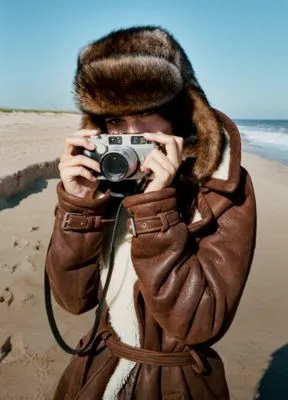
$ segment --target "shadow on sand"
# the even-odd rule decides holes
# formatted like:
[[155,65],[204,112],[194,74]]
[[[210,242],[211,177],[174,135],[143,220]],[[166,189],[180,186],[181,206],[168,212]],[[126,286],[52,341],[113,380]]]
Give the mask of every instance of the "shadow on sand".
[[0,199],[0,211],[16,207],[21,201],[29,196],[29,195],[40,192],[47,187],[48,184],[46,179],[40,178],[39,178],[32,184],[27,185],[27,187],[19,193],[7,199]]
[[257,394],[254,398],[254,400],[288,400],[288,343],[282,347],[278,349],[273,353],[272,353],[269,365],[258,385]]

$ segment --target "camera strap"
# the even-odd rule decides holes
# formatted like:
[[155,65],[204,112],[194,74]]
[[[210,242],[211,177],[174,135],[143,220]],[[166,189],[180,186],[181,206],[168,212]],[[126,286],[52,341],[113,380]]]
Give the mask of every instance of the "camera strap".
[[109,257],[109,264],[107,276],[103,290],[102,294],[99,300],[98,305],[95,311],[95,318],[94,323],[89,340],[88,341],[85,346],[79,349],[70,347],[63,339],[59,330],[56,323],[53,310],[51,298],[51,289],[49,280],[46,268],[44,268],[45,273],[44,280],[44,288],[45,306],[48,319],[51,330],[54,337],[59,346],[66,352],[69,354],[83,356],[89,353],[88,349],[93,342],[96,336],[100,321],[103,308],[105,302],[106,296],[111,279],[114,265],[115,249],[115,241],[118,225],[119,227],[119,221],[124,199],[123,199],[119,205],[117,211],[111,239]]

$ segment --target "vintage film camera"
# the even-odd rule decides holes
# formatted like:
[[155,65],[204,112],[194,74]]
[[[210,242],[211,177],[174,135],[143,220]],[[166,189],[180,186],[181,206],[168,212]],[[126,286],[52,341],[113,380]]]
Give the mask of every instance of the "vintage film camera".
[[114,182],[118,182],[124,180],[140,180],[144,175],[139,169],[140,165],[151,151],[156,147],[158,147],[156,143],[148,140],[141,134],[134,135],[126,134],[116,135],[102,134],[98,136],[91,136],[89,139],[96,147],[94,151],[84,149],[83,154],[92,158],[100,163],[100,174],[97,174],[97,179],[104,180],[108,180]]

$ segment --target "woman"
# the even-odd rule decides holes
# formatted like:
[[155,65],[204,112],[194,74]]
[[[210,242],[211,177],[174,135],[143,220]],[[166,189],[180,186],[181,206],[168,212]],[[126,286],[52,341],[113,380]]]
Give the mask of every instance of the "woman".
[[[240,164],[240,138],[237,128],[230,119],[220,112],[212,109],[196,79],[191,64],[178,42],[166,30],[150,26],[132,28],[113,32],[83,49],[79,56],[75,80],[75,96],[82,114],[82,129],[66,140],[59,167],[61,179],[57,187],[58,200],[54,229],[47,255],[46,269],[55,298],[62,307],[74,314],[82,313],[96,306],[100,297],[107,273],[112,222],[118,203],[113,194],[125,193],[124,206],[117,238],[114,268],[96,340],[87,356],[74,356],[61,378],[55,396],[55,400],[76,399],[212,399],[227,400],[229,396],[222,360],[211,346],[225,334],[235,315],[249,272],[255,244],[256,209],[253,189],[250,177]],[[141,191],[134,180],[123,181],[116,185],[97,179],[100,164],[81,153],[80,148],[95,149],[88,138],[104,132],[111,134],[143,134],[146,138],[159,144],[146,158],[139,168],[148,178]],[[78,344],[84,347],[89,335]]]

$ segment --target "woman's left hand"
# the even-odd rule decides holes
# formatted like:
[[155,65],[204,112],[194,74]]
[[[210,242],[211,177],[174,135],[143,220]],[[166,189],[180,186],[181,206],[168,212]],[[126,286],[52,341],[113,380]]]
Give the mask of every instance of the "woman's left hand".
[[164,150],[164,152],[157,148],[153,149],[151,153],[145,159],[140,168],[142,172],[147,173],[147,174],[153,172],[152,179],[148,184],[144,192],[145,193],[160,190],[170,185],[174,179],[178,169],[182,161],[183,138],[176,136],[164,134],[160,132],[158,133],[145,133],[144,136],[147,140],[156,141]]

